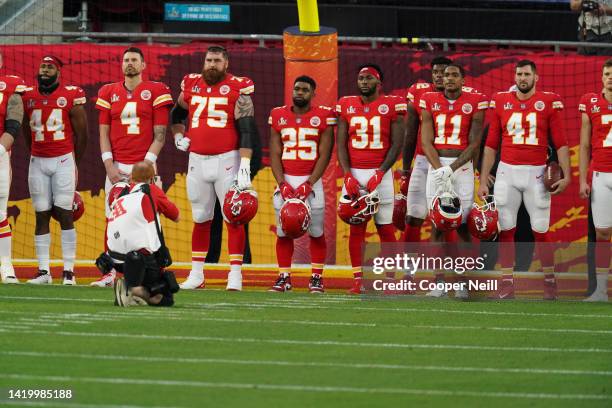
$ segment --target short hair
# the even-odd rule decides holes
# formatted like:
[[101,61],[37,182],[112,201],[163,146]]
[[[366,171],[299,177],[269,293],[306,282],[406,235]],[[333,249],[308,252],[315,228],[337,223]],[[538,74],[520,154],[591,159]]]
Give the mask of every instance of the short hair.
[[206,53],[221,53],[223,56],[225,60],[228,60],[228,53],[225,47],[224,47],[220,45],[212,45],[208,47]]
[[139,54],[143,62],[145,60],[144,55],[141,49],[136,47],[129,47],[124,51],[123,56],[125,56],[125,54],[130,52]]
[[380,77],[380,81],[383,81],[384,78],[382,70],[377,64],[369,63],[367,63],[360,66],[359,65],[358,72],[359,72],[364,68],[372,68],[377,71]]
[[434,58],[431,61],[430,65],[433,70],[434,65],[444,65],[449,66],[447,65],[453,64],[453,61],[450,59],[446,57],[442,56],[438,56]]
[[314,79],[308,76],[304,75],[300,76],[298,76],[294,81],[294,86],[295,84],[295,83],[300,82],[308,83],[311,87],[311,88],[313,92],[316,88],[316,83]]
[[535,73],[537,71],[536,64],[532,61],[527,59],[523,59],[516,63],[515,69],[521,68],[526,66],[530,66],[531,67],[533,72]]
[[606,60],[603,65],[602,70],[606,68],[611,68],[612,66],[612,58],[611,58],[607,60]]
[[446,66],[445,71],[450,67],[454,67],[458,69],[459,70],[462,77],[465,78],[465,75],[466,73],[463,67],[460,65],[456,63],[451,63]]

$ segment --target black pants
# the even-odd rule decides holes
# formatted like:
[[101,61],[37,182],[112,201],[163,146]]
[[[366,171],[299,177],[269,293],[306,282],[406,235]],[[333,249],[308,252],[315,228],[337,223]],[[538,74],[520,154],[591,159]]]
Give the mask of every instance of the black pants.
[[142,255],[144,262],[144,273],[128,270],[130,268],[123,267],[123,272],[128,288],[142,286],[146,288],[151,293],[155,291],[163,295],[162,301],[158,304],[151,306],[172,306],[174,303],[173,294],[169,289],[162,275],[163,270],[158,264],[154,256],[152,255]]

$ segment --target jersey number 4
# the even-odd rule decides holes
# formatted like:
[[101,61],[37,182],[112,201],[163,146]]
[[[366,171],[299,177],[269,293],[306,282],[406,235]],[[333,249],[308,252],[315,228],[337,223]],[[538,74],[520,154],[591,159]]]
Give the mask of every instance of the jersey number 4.
[[31,114],[30,123],[31,130],[34,132],[34,142],[40,142],[44,141],[45,131],[53,133],[53,140],[61,140],[65,139],[64,126],[62,114],[62,109],[53,109],[46,121],[44,125],[42,122],[42,109],[34,109]]

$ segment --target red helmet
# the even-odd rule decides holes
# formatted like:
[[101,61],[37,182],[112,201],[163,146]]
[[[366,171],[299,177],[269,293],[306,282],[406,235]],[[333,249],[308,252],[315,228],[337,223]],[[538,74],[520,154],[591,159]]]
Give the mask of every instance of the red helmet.
[[239,190],[235,183],[226,193],[223,205],[223,214],[229,223],[239,225],[245,224],[255,217],[258,207],[258,200],[256,191],[248,189],[246,190]]
[[337,208],[338,216],[345,222],[352,225],[358,225],[370,220],[372,216],[378,212],[380,199],[377,190],[375,190],[370,193],[365,193],[353,200],[350,196],[345,195],[341,197]]
[[449,231],[457,229],[460,225],[462,220],[462,209],[461,202],[454,192],[446,191],[436,195],[430,203],[429,216],[436,229],[440,231]]
[[393,224],[399,231],[404,231],[405,227],[405,220],[407,211],[407,207],[406,196],[402,194],[396,194],[394,201],[394,207],[392,219]]
[[[72,205],[73,217],[73,221],[77,221],[84,215],[85,209],[84,203],[80,193],[75,191]],[[52,218],[59,222],[59,219],[54,210],[52,208],[51,214]]]
[[130,187],[129,183],[125,182],[118,182],[112,186],[110,191],[109,191],[107,199],[107,203],[109,207],[110,208],[115,200],[117,199],[127,187],[129,192],[129,187]]
[[285,201],[280,209],[279,216],[279,220],[280,228],[287,237],[295,239],[303,235],[309,228],[311,221],[311,214],[310,207],[303,201],[296,198],[292,198]]
[[495,238],[498,233],[499,229],[498,221],[499,217],[494,196],[487,196],[485,199],[485,204],[481,205],[475,203],[468,216],[467,221],[468,229],[473,236],[481,240],[491,240]]

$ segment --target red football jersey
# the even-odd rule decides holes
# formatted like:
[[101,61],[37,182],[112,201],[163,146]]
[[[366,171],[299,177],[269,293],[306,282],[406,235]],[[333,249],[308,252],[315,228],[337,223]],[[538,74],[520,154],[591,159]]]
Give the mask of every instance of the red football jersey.
[[591,122],[591,158],[593,170],[600,172],[612,172],[612,103],[608,102],[602,94],[590,93],[583,95],[579,103],[579,111],[587,114]]
[[73,132],[70,116],[70,111],[74,106],[86,104],[86,97],[84,92],[79,86],[60,86],[49,95],[41,94],[36,87],[28,87],[23,95],[24,108],[28,117],[31,131],[31,155],[38,157],[57,157],[74,151]]
[[208,85],[200,74],[188,74],[182,79],[181,88],[185,101],[189,107],[188,126],[187,135],[191,140],[190,151],[201,155],[215,155],[239,149],[239,136],[235,124],[235,106],[240,95],[251,95],[254,91],[254,83],[248,77],[238,77],[227,73],[224,79],[215,85]]
[[549,131],[556,149],[567,145],[566,136],[560,113],[563,109],[563,103],[557,94],[546,92],[536,91],[534,95],[527,100],[522,101],[518,99],[515,92],[500,92],[494,95],[490,104],[491,110],[490,125],[486,142],[486,146],[496,150],[501,147],[501,160],[507,164],[522,165],[546,165]]
[[169,88],[161,82],[143,81],[131,93],[126,89],[123,82],[112,83],[105,85],[99,90],[96,108],[101,111],[100,116],[100,124],[106,124],[110,125],[111,150],[115,161],[127,164],[132,164],[143,160],[153,140],[153,129],[155,125],[167,125],[169,105],[173,103]]
[[5,76],[0,76],[0,135],[4,133],[4,125],[6,117],[6,112],[8,104],[9,99],[12,94],[17,93],[22,94],[25,90],[26,86],[24,81],[20,77],[11,75],[7,75]]
[[338,115],[348,123],[348,150],[351,168],[376,169],[382,164],[391,145],[391,123],[406,113],[407,105],[404,99],[396,96],[388,95],[381,95],[372,103],[364,104],[360,96],[349,96],[343,97],[337,102],[336,109]]
[[271,110],[268,123],[275,131],[279,132],[283,146],[282,163],[284,174],[299,176],[311,175],[318,158],[318,145],[321,134],[329,127],[337,124],[337,119],[332,109],[324,106],[313,106],[306,114],[298,115],[294,113],[291,106],[285,105]]
[[419,107],[421,110],[425,110],[431,114],[433,122],[434,136],[433,144],[436,149],[446,149],[463,150],[469,145],[469,135],[472,119],[475,114],[480,111],[486,111],[489,105],[487,97],[479,93],[471,93],[463,91],[457,100],[452,101],[446,98],[443,92],[432,92],[426,93],[420,98]]
[[[419,103],[422,95],[428,92],[435,92],[436,90],[432,83],[427,83],[417,82],[410,86],[407,91],[406,98],[408,102],[416,111],[418,116],[420,117],[420,112]],[[421,143],[421,128],[419,124],[416,145],[416,149],[415,154],[420,155],[424,155]]]

